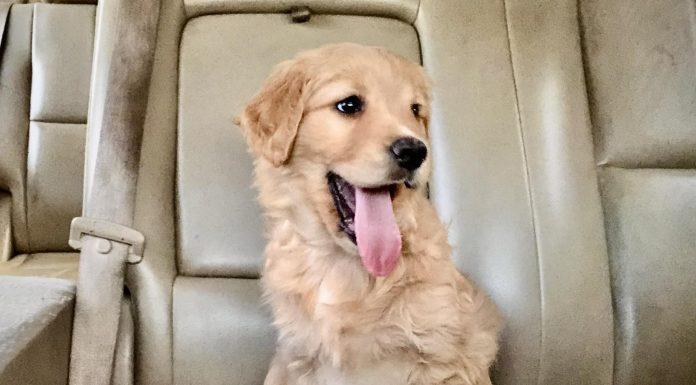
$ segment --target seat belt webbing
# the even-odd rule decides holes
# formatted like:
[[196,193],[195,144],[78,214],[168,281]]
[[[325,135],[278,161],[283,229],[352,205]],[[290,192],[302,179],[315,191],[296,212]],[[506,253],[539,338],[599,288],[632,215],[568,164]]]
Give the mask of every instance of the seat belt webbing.
[[135,195],[139,164],[141,140],[156,39],[156,31],[159,14],[159,0],[103,0],[98,5],[88,130],[87,153],[93,152],[86,158],[84,216],[73,221],[74,227],[71,231],[71,243],[81,246],[69,379],[70,385],[108,385],[111,381],[123,292],[126,261],[135,248],[142,248],[142,242],[121,234],[139,235],[132,229]]

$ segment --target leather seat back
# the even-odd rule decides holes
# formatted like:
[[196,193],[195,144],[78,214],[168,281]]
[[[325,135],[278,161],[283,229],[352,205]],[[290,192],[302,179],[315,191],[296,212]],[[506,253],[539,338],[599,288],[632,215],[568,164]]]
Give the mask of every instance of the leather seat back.
[[[666,25],[680,27],[682,41],[670,42],[657,29],[664,27],[660,6],[605,0],[582,1],[564,0],[457,1],[453,0],[391,1],[258,1],[165,0],[161,8],[157,46],[143,139],[135,225],[148,238],[143,263],[130,267],[128,280],[136,308],[136,382],[145,384],[222,383],[261,383],[273,348],[273,333],[267,311],[262,308],[257,280],[263,247],[262,226],[251,183],[251,163],[241,135],[231,121],[274,64],[301,50],[341,39],[385,46],[422,63],[434,81],[434,109],[431,124],[433,167],[431,198],[449,229],[456,265],[485,289],[502,309],[506,323],[500,356],[494,371],[495,384],[649,383],[669,378],[680,384],[693,377],[692,331],[685,320],[692,319],[693,291],[686,282],[693,268],[687,234],[693,231],[691,154],[693,75],[690,56],[692,2],[674,0]],[[631,52],[616,56],[617,47],[637,47],[627,42],[635,31],[618,26],[627,12],[638,21],[649,19],[660,44],[645,43],[638,51],[676,69],[648,82],[650,67],[630,67],[623,73]],[[637,99],[634,95],[665,80],[669,86],[660,99]],[[287,15],[292,7],[307,6],[313,13],[309,21],[296,25]],[[98,53],[95,80],[108,76],[109,61]],[[631,113],[645,108],[662,119],[637,122]],[[655,136],[654,124],[671,121],[677,129]],[[640,166],[682,168],[669,171],[623,170]],[[654,281],[638,279],[646,266],[660,278]],[[685,57],[666,54],[659,47],[683,48]],[[650,333],[648,321],[658,321],[668,329]],[[659,359],[644,353],[654,347],[663,353]],[[667,341],[678,348],[677,355],[666,352]],[[674,375],[660,372],[661,365],[674,369]],[[100,17],[115,17],[105,8]],[[631,133],[648,139],[633,141]],[[656,208],[647,204],[662,199]],[[649,218],[660,219],[648,227]]]
[[[565,175],[561,164],[549,171],[569,181],[569,186],[587,186],[577,195],[593,203],[586,213],[571,199],[560,202],[566,216],[581,214],[588,229],[565,247],[559,243],[566,233],[552,227],[563,218],[543,224],[551,246],[539,252],[534,218],[539,213],[530,200],[531,188],[510,49],[510,29],[503,3],[484,1],[296,1],[284,2],[184,1],[171,0],[163,2],[143,142],[135,225],[148,239],[144,261],[129,269],[129,282],[138,311],[136,383],[261,383],[274,346],[267,313],[260,304],[257,278],[263,249],[262,223],[250,184],[251,164],[242,136],[231,121],[274,64],[302,49],[342,40],[384,45],[414,60],[421,60],[435,83],[432,127],[434,167],[431,196],[449,227],[458,266],[488,291],[504,311],[507,327],[495,376],[499,384],[565,381],[570,372],[583,383],[609,383],[611,378],[611,310],[600,204],[592,164],[592,150],[589,130],[579,136],[584,143],[578,152],[588,173]],[[577,39],[576,13],[569,0],[558,11],[564,17],[561,32]],[[295,24],[287,15],[293,6],[309,6],[313,15],[307,23]],[[575,80],[583,76],[579,50],[566,46],[574,59]],[[587,244],[595,253],[589,255],[576,251]],[[593,355],[577,346],[594,346]],[[577,269],[585,270],[585,280],[577,278]],[[576,83],[562,85],[569,93]],[[577,329],[588,330],[585,336],[578,336]],[[545,154],[539,154],[534,162],[541,162]]]
[[13,243],[13,254],[64,251],[70,250],[67,243],[70,220],[81,213],[84,144],[96,5],[82,4],[18,4],[12,6],[8,19],[1,58],[0,73],[2,88],[0,95],[0,136],[4,139],[0,143],[0,194],[6,194],[5,202],[11,209],[11,231]]
[[696,6],[693,1],[677,0],[638,3],[627,0],[581,1],[583,32],[596,158],[604,210],[611,271],[615,327],[615,384],[696,384],[696,251],[696,34]]
[[[78,254],[68,248],[70,220],[81,212],[84,143],[94,32],[95,4],[13,4],[9,9],[0,48],[0,274],[2,307],[0,340],[0,384],[67,384],[68,380],[75,287],[73,282],[45,277],[76,279]],[[4,275],[29,277],[8,277]]]

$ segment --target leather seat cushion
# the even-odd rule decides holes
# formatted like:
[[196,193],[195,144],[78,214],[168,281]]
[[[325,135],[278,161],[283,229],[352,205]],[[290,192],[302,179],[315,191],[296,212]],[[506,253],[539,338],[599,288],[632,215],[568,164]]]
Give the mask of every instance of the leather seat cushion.
[[233,385],[262,384],[274,349],[275,336],[271,324],[270,313],[262,306],[260,282],[255,279],[237,279],[178,277],[174,284],[173,299],[173,348],[174,384],[222,384]]
[[0,383],[8,385],[21,384],[41,384],[50,385],[67,383],[73,308],[75,293],[75,284],[65,280],[49,278],[4,277],[0,275],[0,308],[2,312],[0,319]]

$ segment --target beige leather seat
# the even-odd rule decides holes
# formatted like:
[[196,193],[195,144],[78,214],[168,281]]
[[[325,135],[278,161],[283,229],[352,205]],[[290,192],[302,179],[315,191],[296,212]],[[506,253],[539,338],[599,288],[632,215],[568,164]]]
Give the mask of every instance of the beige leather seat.
[[71,218],[81,212],[84,144],[96,6],[92,4],[13,4],[7,15],[0,52],[0,182],[0,325],[0,384],[67,384],[74,297],[78,255],[69,248],[67,243]]
[[[505,2],[440,0],[404,1],[249,1],[169,0],[162,6],[153,78],[148,103],[135,225],[148,239],[143,263],[130,267],[129,282],[136,304],[136,382],[144,384],[194,383],[261,384],[273,346],[273,333],[259,299],[258,276],[263,244],[262,225],[250,183],[251,163],[241,135],[230,122],[273,65],[302,49],[340,40],[382,45],[423,64],[434,79],[435,110],[432,125],[434,168],[431,197],[449,227],[458,265],[489,292],[503,310],[507,325],[494,377],[497,384],[643,384],[656,383],[687,384],[696,381],[695,288],[689,283],[696,267],[695,223],[696,157],[693,16],[693,1],[637,2],[622,0],[562,1],[509,0]],[[309,6],[313,16],[305,23],[294,23],[287,14],[292,6]]]
[[691,1],[674,0],[638,3],[628,0],[582,2],[581,10],[592,129],[595,147],[595,163],[600,183],[609,253],[614,315],[614,382],[618,384],[696,384],[696,251],[696,34],[696,5]]
[[[694,160],[694,81],[692,20],[693,2],[670,1],[675,8],[660,15],[661,5],[610,0],[583,1],[580,16],[575,1],[355,1],[251,1],[167,0],[162,5],[141,162],[135,225],[148,238],[143,262],[129,268],[129,282],[136,308],[136,382],[144,384],[261,384],[273,347],[273,333],[259,299],[258,276],[263,245],[261,219],[251,186],[251,162],[240,134],[231,121],[274,64],[300,50],[339,40],[382,45],[423,64],[435,81],[432,130],[434,166],[431,197],[449,227],[458,266],[487,290],[504,311],[507,325],[494,377],[497,384],[568,384],[690,383],[696,376],[693,315],[695,289],[687,283],[696,264],[694,209]],[[295,23],[287,14],[293,6],[308,6],[313,16],[305,23]],[[645,94],[659,90],[657,99]],[[653,169],[678,166],[681,170]]]
[[[566,0],[328,0],[163,0],[145,125],[134,227],[148,238],[143,262],[129,267],[128,283],[135,310],[135,383],[140,384],[261,384],[273,349],[273,331],[259,298],[258,277],[263,245],[262,225],[250,183],[251,163],[242,137],[231,121],[274,64],[300,50],[335,41],[351,41],[385,46],[423,64],[434,80],[434,116],[431,128],[434,164],[431,197],[449,228],[458,266],[489,292],[503,311],[507,324],[494,374],[495,384],[694,384],[696,380],[696,288],[691,282],[696,272],[696,66],[694,1]],[[12,196],[15,250],[33,254],[36,234],[22,229],[32,224],[32,191],[46,192],[22,165],[51,165],[30,144],[26,158],[20,127],[44,134],[39,123],[60,115],[31,115],[47,92],[27,93],[11,97],[3,90],[0,100],[3,115],[27,124],[10,125],[14,143],[0,142],[0,188]],[[2,80],[10,67],[21,73],[16,88],[27,84],[26,65],[7,65],[9,44],[3,53]],[[287,13],[293,6],[308,6],[313,16],[305,23],[293,22]],[[105,81],[109,67],[96,67],[95,82]],[[49,136],[32,136],[40,143],[52,143]]]
[[14,4],[11,9],[7,20],[0,59],[0,80],[2,86],[0,104],[0,209],[0,275],[42,276],[75,279],[77,272],[77,254],[70,249],[67,242],[71,219],[81,212],[84,145],[96,6],[92,4]]

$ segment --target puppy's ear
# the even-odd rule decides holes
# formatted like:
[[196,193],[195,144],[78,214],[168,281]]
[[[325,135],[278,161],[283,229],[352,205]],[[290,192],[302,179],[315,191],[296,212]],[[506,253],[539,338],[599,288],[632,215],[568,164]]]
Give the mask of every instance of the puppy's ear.
[[287,61],[279,64],[273,71],[260,90],[251,100],[240,117],[239,121],[251,150],[258,156],[263,156],[275,166],[279,166],[285,163],[290,156],[297,132],[304,110],[304,92],[307,85],[307,76],[303,66],[298,61]]

